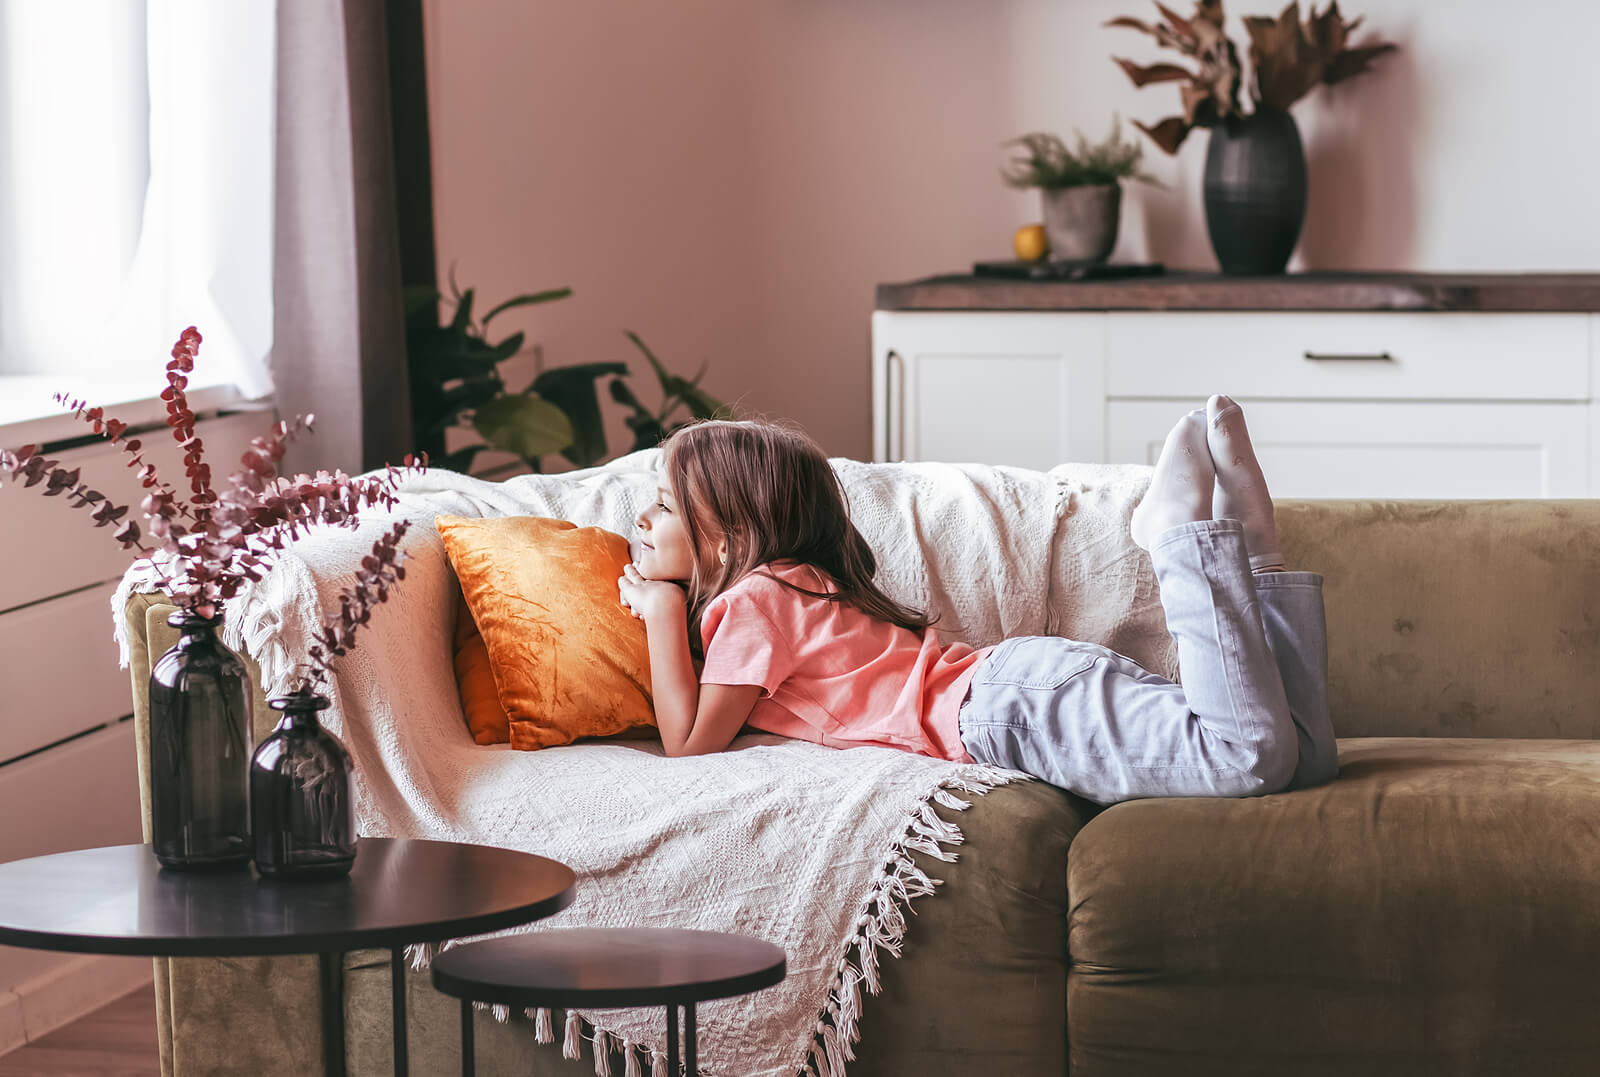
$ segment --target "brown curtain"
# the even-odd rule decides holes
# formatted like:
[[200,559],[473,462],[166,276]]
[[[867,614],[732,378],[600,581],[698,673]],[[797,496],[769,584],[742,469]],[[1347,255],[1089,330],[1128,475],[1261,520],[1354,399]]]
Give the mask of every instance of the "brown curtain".
[[385,21],[384,0],[279,0],[277,19],[277,100],[274,274],[274,341],[271,365],[278,411],[284,418],[313,411],[318,417],[315,434],[292,445],[284,470],[301,471],[338,467],[352,472],[400,462],[411,446]]

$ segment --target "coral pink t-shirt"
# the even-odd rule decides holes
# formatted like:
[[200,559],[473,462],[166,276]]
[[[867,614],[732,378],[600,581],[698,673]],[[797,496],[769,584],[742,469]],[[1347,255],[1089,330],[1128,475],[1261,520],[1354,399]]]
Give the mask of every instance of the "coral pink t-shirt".
[[768,577],[767,572],[812,591],[834,591],[828,576],[809,566],[787,561],[764,566],[746,575],[707,605],[701,624],[705,658],[701,683],[758,685],[764,690],[747,722],[759,730],[839,748],[870,745],[894,747],[934,757],[970,763],[960,737],[958,714],[979,661],[993,648],[978,650],[960,642],[942,646],[933,628],[917,633],[874,618],[849,606],[798,593]]

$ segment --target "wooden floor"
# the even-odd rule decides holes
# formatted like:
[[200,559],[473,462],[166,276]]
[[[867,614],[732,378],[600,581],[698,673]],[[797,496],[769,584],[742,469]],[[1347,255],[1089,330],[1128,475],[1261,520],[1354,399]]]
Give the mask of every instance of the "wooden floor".
[[160,1070],[153,987],[147,986],[33,1042],[0,1057],[0,1077],[58,1077],[69,1074],[75,1077],[159,1077]]

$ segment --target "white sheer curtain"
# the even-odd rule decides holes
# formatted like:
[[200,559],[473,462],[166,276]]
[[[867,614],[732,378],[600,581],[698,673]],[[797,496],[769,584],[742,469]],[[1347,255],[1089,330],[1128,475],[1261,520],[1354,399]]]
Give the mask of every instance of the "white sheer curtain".
[[206,339],[196,377],[201,383],[232,382],[249,398],[272,391],[267,365],[273,342],[273,236],[275,0],[0,0],[0,375],[43,374],[159,384],[170,346],[185,325],[196,324]]

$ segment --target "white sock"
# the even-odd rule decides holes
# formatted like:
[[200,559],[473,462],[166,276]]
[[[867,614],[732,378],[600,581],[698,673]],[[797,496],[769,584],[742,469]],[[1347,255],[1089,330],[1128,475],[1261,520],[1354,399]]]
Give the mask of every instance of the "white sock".
[[1162,533],[1178,524],[1211,519],[1214,471],[1207,441],[1205,413],[1195,409],[1180,419],[1167,436],[1148,490],[1132,515],[1130,529],[1134,542],[1148,551]]
[[1253,448],[1240,406],[1227,396],[1214,395],[1206,402],[1207,439],[1215,470],[1213,517],[1219,519],[1237,519],[1243,526],[1252,572],[1284,568],[1276,533],[1272,501],[1261,469]]

